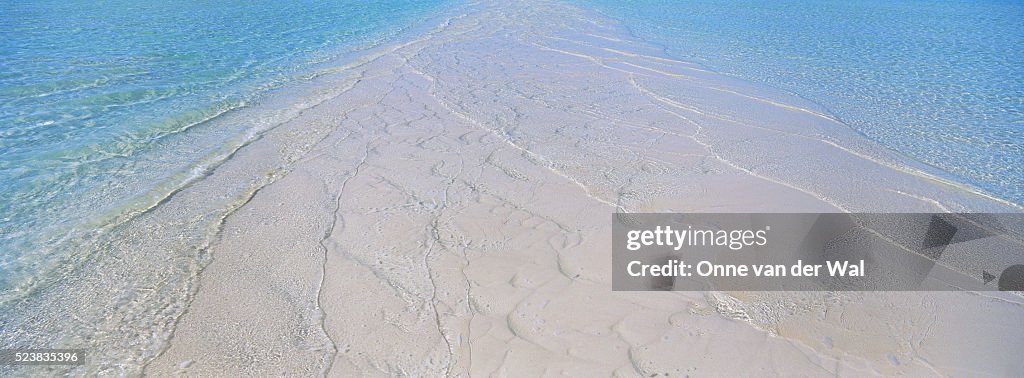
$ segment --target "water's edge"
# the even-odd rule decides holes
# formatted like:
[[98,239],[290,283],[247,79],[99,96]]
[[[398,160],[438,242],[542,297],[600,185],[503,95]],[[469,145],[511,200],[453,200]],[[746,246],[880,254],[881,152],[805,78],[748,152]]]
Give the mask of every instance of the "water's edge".
[[[74,254],[73,259],[85,265],[62,269],[50,280],[36,283],[16,298],[6,298],[0,305],[23,309],[22,315],[37,311],[43,317],[56,315],[53,310],[77,311],[75,307],[51,307],[75,297],[75,290],[101,289],[103,284],[88,276],[105,272],[123,275],[127,285],[138,284],[131,291],[154,282],[168,282],[163,298],[155,310],[128,297],[113,301],[132,316],[123,322],[111,318],[93,325],[87,316],[104,314],[85,311],[79,324],[56,331],[85,330],[90,335],[53,334],[51,341],[78,342],[96,346],[94,355],[120,370],[90,371],[86,373],[136,373],[167,349],[178,320],[188,311],[190,300],[199,289],[196,284],[205,267],[216,257],[209,253],[209,247],[219,241],[225,219],[245,207],[257,193],[288,173],[292,164],[302,160],[317,143],[335,130],[336,125],[326,124],[292,128],[294,140],[284,140],[282,127],[322,103],[341,94],[363,79],[354,69],[371,62],[378,57],[442,31],[450,21],[471,9],[472,5],[458,4],[408,30],[397,40],[356,53],[310,74],[307,81],[274,90],[250,108],[228,112],[215,117],[259,118],[267,121],[262,128],[251,129],[234,143],[186,173],[194,173],[162,192],[148,194],[138,207],[120,211],[96,233],[81,241],[69,241],[70,245],[86,243],[97,247]],[[950,180],[939,172],[910,160],[904,165],[893,167],[1019,209],[1019,205],[995,197],[979,189]],[[23,318],[6,324],[27,325],[37,331],[55,331],[26,316],[2,314],[0,320]],[[95,333],[112,334],[116,339],[110,350],[102,350],[103,344],[91,338]],[[115,351],[136,348],[141,352],[126,358]],[[140,269],[155,276],[131,279]],[[125,264],[113,266],[107,261],[112,255]],[[168,249],[180,249],[181,255],[166,257]],[[95,299],[107,292],[100,290],[87,294]],[[0,339],[5,345],[25,341],[15,339]],[[90,305],[88,298],[77,298],[82,306]],[[25,299],[31,294],[41,294],[38,298]],[[274,142],[265,140],[272,133]],[[135,337],[150,338],[139,342]],[[170,241],[183,236],[186,240]],[[889,164],[889,159],[877,158]]]

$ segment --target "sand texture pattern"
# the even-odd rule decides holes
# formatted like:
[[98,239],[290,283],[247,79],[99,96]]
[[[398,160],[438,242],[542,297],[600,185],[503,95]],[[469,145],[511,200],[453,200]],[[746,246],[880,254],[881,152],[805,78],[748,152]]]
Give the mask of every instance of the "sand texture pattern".
[[953,374],[1003,375],[1024,370],[1018,351],[1024,346],[1024,308],[1019,297],[968,293],[823,293],[611,292],[611,215],[623,212],[1018,211],[1008,205],[943,180],[864,139],[811,102],[662,56],[658,48],[637,41],[612,21],[561,3],[529,1],[469,4],[417,39],[374,51],[341,72],[345,88],[241,149],[210,176],[229,175],[273,155],[279,162],[263,186],[226,218],[209,249],[211,258],[192,287],[189,308],[176,320],[168,345],[144,369],[154,376],[270,375],[389,376],[597,376]]

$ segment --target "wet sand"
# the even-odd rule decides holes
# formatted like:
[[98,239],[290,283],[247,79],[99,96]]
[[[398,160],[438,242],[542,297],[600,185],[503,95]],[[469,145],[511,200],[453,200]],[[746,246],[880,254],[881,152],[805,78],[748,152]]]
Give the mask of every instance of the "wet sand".
[[1008,375],[1024,370],[1024,303],[1016,296],[970,293],[823,293],[611,292],[611,213],[624,212],[1020,211],[1008,204],[953,184],[865,140],[812,103],[779,91],[728,77],[662,55],[658,48],[635,40],[615,22],[557,2],[527,1],[469,5],[421,38],[374,52],[345,70],[344,89],[239,150],[205,180],[244,177],[257,166],[281,166],[261,176],[268,182],[226,217],[208,251],[210,259],[191,288],[187,310],[172,325],[173,333],[144,371],[151,375],[308,375],[519,376],[854,375],[875,374]]

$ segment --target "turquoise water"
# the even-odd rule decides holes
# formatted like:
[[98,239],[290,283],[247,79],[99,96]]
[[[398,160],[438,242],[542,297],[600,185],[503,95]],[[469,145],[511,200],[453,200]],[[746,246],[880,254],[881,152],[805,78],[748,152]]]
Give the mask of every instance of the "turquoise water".
[[889,148],[948,172],[954,180],[974,186],[1016,203],[1024,205],[1024,1],[917,1],[865,1],[639,0],[575,0],[622,21],[638,37],[661,44],[674,57],[703,64],[712,69],[781,88],[821,104],[859,132]]
[[[257,105],[266,93],[311,78],[311,73],[361,51],[394,39],[417,22],[445,8],[445,0],[249,2],[65,1],[0,1],[0,263],[0,292],[11,288],[61,252],[52,248],[64,239],[84,235],[147,197],[158,199],[204,169],[201,163],[225,144],[253,130],[253,123],[216,123],[225,114]],[[821,103],[861,133],[893,149],[949,172],[952,177],[1018,203],[1024,203],[1024,30],[1024,3],[1008,1],[779,1],[706,0],[690,1],[644,0],[634,1],[574,0],[622,20],[638,37],[664,44],[669,54],[725,72],[785,89]]]
[[229,141],[241,138],[254,127],[251,123],[214,123],[225,114],[259,104],[261,96],[293,83],[311,79],[311,73],[357,52],[400,37],[404,31],[443,8],[444,0],[354,1],[329,2],[301,1],[208,2],[204,1],[9,1],[0,1],[0,252],[0,293],[12,288],[64,252],[53,249],[62,240],[87,234],[132,206],[142,206],[144,197],[160,198],[203,170],[201,163]]

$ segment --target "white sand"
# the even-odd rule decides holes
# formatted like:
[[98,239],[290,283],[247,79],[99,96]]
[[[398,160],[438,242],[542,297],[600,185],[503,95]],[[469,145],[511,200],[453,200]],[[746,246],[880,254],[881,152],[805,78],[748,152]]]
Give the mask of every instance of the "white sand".
[[208,178],[236,177],[257,162],[279,159],[284,169],[225,221],[187,311],[178,319],[167,347],[144,371],[154,376],[293,375],[535,376],[836,375],[893,374],[1008,375],[1024,372],[1024,306],[1017,296],[964,293],[831,293],[611,292],[611,213],[616,212],[1020,211],[906,167],[908,163],[863,139],[813,105],[775,90],[707,72],[691,64],[664,59],[655,48],[634,40],[613,22],[559,3],[472,4],[435,30],[410,43],[376,51],[342,73],[345,91],[311,108],[241,150]]

